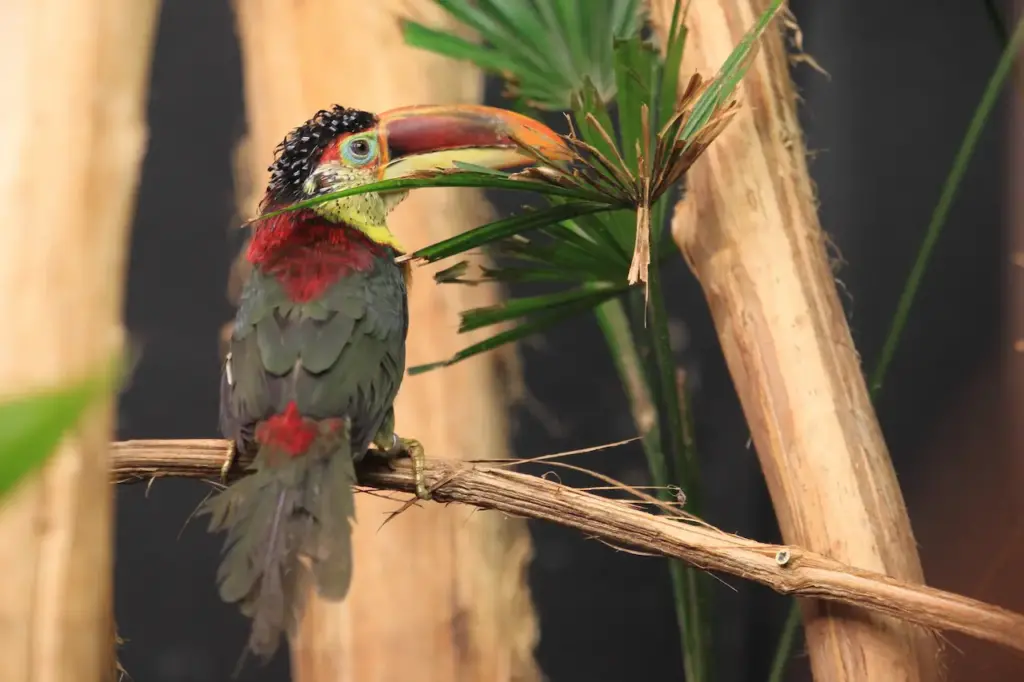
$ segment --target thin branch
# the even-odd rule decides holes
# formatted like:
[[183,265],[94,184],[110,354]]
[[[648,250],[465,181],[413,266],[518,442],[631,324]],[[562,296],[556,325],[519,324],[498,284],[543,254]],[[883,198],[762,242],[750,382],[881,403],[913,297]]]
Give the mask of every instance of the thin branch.
[[[904,582],[873,572],[860,570],[794,546],[764,544],[730,534],[704,524],[644,512],[625,502],[588,493],[542,478],[495,467],[445,460],[429,460],[426,474],[436,502],[456,502],[570,527],[615,546],[625,546],[652,554],[681,559],[702,569],[720,571],[765,584],[779,593],[845,603],[930,628],[956,631],[1024,651],[1024,616],[982,602],[921,585]],[[229,448],[226,440],[139,440],[114,443],[111,449],[114,481],[121,483],[171,476],[216,479]],[[396,463],[393,469],[374,458],[367,458],[358,469],[359,484],[368,488],[412,492],[414,488],[412,473],[406,461]]]

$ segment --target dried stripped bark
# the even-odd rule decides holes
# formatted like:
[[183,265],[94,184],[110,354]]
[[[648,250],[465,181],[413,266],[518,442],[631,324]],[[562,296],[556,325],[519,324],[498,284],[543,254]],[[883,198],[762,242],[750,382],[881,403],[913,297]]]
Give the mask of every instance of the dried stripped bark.
[[[0,4],[0,75],[5,101],[0,110],[0,225],[0,284],[8,294],[0,302],[5,331],[0,341],[0,385],[6,397],[60,384],[106,368],[122,344],[121,318],[127,240],[146,137],[145,103],[157,5],[154,0],[9,0]],[[109,403],[92,410],[42,471],[26,480],[0,507],[0,664],[0,679],[12,682],[95,682],[109,677],[113,668],[112,609],[112,490],[109,484],[108,442],[112,434],[113,412]]]
[[[770,28],[739,94],[742,106],[728,127],[690,172],[687,196],[677,208],[672,234],[703,287],[760,459],[785,540],[852,565],[913,582],[923,582],[923,574],[902,495],[869,397],[856,350],[837,294],[812,191],[783,40],[778,28]],[[938,644],[929,633],[905,623],[825,602],[807,601],[803,604],[805,628],[812,667],[817,682],[894,680],[929,681],[939,676]],[[714,73],[767,4],[762,0],[719,0],[689,4],[683,73]],[[674,0],[651,0],[657,25],[667,27]]]
[[[378,533],[381,518],[392,506],[361,495],[355,532],[355,579],[348,598],[342,604],[312,603],[293,649],[293,666],[297,682],[410,680],[446,682],[459,679],[529,682],[540,676],[532,657],[538,631],[524,576],[532,546],[522,521],[431,505],[410,511]],[[476,69],[404,46],[398,19],[403,12],[415,12],[416,19],[442,23],[444,13],[427,0],[381,0],[358,2],[335,0],[239,0],[235,4],[242,47],[249,130],[242,161],[254,191],[264,187],[271,151],[289,129],[333,103],[376,111],[409,104],[479,101],[482,96],[482,78]],[[419,439],[429,452],[468,458],[481,450],[506,457],[508,430],[499,359],[491,355],[438,372],[406,378],[396,404],[399,433]],[[483,287],[434,287],[426,268],[417,268],[410,297],[411,319],[408,360],[411,365],[445,358],[471,340],[455,333],[460,310],[495,302],[496,291]],[[482,223],[488,210],[480,195],[464,188],[416,190],[388,221],[408,249],[421,246]],[[249,196],[242,211],[252,216],[258,196]]]
[[[718,530],[640,492],[619,484],[623,492],[631,493],[631,499],[611,499],[565,486],[543,477],[527,475],[496,466],[450,460],[428,460],[426,468],[427,480],[436,502],[457,502],[567,526],[615,546],[627,546],[662,556],[678,558],[706,569],[721,571],[765,584],[782,593],[807,596],[848,604],[929,627],[953,630],[1024,652],[1024,615],[926,586],[896,580],[878,573],[860,570],[798,547],[764,544]],[[169,475],[210,479],[216,477],[228,449],[227,440],[139,440],[113,444],[115,482],[145,481]],[[376,491],[413,491],[414,481],[408,462],[399,462],[394,470],[377,460],[368,460],[358,468],[359,484]],[[667,514],[656,515],[641,508],[644,501],[654,504]],[[390,497],[389,510],[408,513],[397,499]]]

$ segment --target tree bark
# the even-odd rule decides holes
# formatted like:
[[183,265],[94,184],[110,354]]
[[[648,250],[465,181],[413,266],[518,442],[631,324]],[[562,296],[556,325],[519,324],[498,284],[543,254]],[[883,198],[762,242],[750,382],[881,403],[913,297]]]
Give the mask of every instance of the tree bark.
[[[312,602],[292,648],[294,677],[298,682],[415,680],[424,682],[461,680],[530,681],[540,678],[532,655],[538,631],[524,576],[532,548],[524,521],[430,504],[412,509],[380,528],[395,503],[359,496],[355,534],[355,577],[349,596],[343,603]],[[441,23],[443,14],[428,0],[383,0],[356,2],[336,0],[241,0],[235,3],[243,56],[249,135],[241,159],[254,193],[244,200],[244,213],[252,216],[266,180],[266,169],[275,146],[288,131],[320,109],[336,103],[377,112],[407,104],[479,101],[482,96],[482,77],[476,69],[404,46],[398,18],[402,12],[414,12],[417,19]],[[493,355],[405,380],[396,404],[398,433],[421,440],[428,452],[442,452],[449,457],[469,458],[484,452],[506,458],[508,434],[500,361]],[[457,313],[466,308],[495,302],[496,290],[482,287],[435,287],[426,268],[417,268],[410,294],[411,323],[407,357],[410,365],[442,359],[472,340],[470,335],[457,335]],[[488,209],[481,195],[465,189],[416,190],[388,220],[405,247],[412,249],[474,226],[487,218]]]
[[[7,397],[57,385],[106,369],[122,345],[121,315],[128,232],[146,139],[145,104],[157,3],[152,0],[8,0],[0,4],[0,78],[4,91],[4,106],[0,108],[0,251],[0,284],[8,294],[0,300],[4,331],[0,339],[0,386]],[[113,669],[112,608],[112,488],[109,484],[108,446],[113,426],[112,403],[93,408],[45,466],[3,500],[0,517],[0,679],[11,682],[91,682],[109,678]]]
[[[868,393],[859,360],[835,286],[806,164],[787,57],[780,30],[770,27],[739,93],[742,109],[690,173],[687,194],[674,215],[673,236],[702,285],[760,458],[785,541],[856,566],[913,582],[923,582],[923,574],[902,495]],[[815,679],[821,682],[894,680],[929,681],[938,677],[939,664],[936,640],[922,629],[845,606],[807,600],[803,604],[806,637]],[[713,74],[767,5],[763,0],[720,0],[690,4],[683,73]],[[667,26],[673,1],[661,0],[653,4],[659,26]]]

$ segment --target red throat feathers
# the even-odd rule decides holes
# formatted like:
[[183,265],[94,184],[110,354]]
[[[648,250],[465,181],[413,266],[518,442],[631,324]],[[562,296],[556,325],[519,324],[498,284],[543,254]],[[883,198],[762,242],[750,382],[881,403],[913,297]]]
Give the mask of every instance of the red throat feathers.
[[248,248],[247,257],[250,263],[265,273],[273,276],[281,283],[290,299],[298,303],[307,302],[316,298],[335,282],[353,272],[366,272],[373,268],[376,259],[384,257],[388,248],[374,242],[357,229],[344,224],[330,222],[309,211],[295,211],[273,217],[259,223]]

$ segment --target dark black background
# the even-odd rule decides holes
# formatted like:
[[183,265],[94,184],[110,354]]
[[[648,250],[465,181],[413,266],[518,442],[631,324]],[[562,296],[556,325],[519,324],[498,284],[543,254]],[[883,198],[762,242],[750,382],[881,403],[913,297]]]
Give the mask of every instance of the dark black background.
[[[794,70],[805,102],[802,113],[825,226],[846,262],[839,274],[858,347],[868,367],[872,366],[946,172],[1002,45],[979,0],[864,0],[828,3],[801,1],[792,4],[806,36],[806,48],[830,74],[830,79],[802,65]],[[237,250],[231,156],[244,127],[239,54],[228,0],[168,0],[162,9],[149,104],[151,135],[133,234],[127,321],[144,354],[120,408],[120,437],[216,437],[219,327],[233,313],[224,295],[228,264]],[[1001,109],[987,131],[962,188],[880,403],[880,414],[902,484],[911,499],[916,474],[930,463],[914,453],[931,424],[983,359],[994,351],[999,324],[1003,122]],[[227,679],[243,645],[246,622],[216,598],[214,576],[220,541],[205,534],[203,523],[184,524],[207,490],[200,482],[161,481],[147,491],[142,485],[119,487],[116,594],[123,662],[136,682],[219,682]],[[544,635],[537,656],[552,682],[682,679],[667,571],[661,561],[623,554],[559,528],[532,523],[537,552],[530,579]],[[709,499],[706,517],[721,528],[770,542],[778,537],[767,493],[698,287],[679,262],[669,275],[672,312],[687,330],[679,359],[696,379],[697,436]],[[568,322],[523,351],[528,389],[560,426],[555,431],[525,408],[516,415],[515,452],[525,457],[629,437],[634,431],[612,366],[593,320],[584,318]],[[716,682],[763,681],[787,604],[783,598],[728,576],[717,593]],[[621,449],[591,457],[584,463],[623,480],[640,481],[645,467],[639,450]],[[248,667],[243,680],[288,680],[284,655],[267,668]]]

